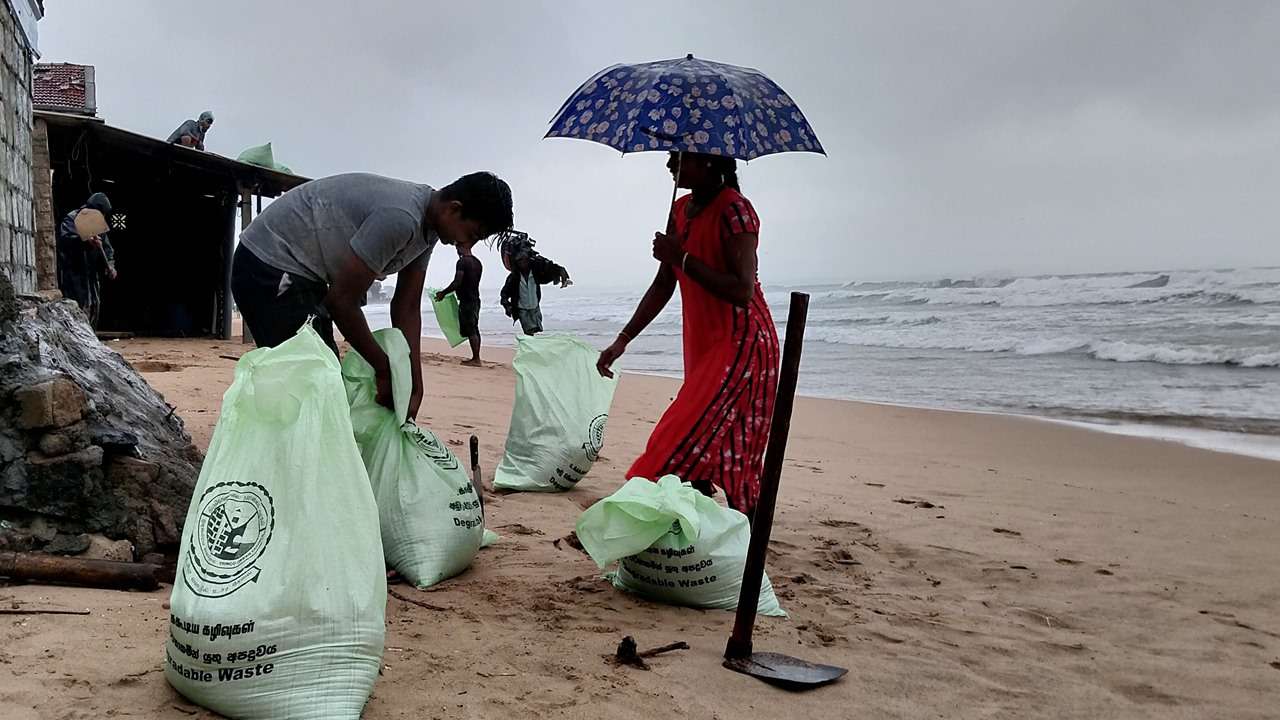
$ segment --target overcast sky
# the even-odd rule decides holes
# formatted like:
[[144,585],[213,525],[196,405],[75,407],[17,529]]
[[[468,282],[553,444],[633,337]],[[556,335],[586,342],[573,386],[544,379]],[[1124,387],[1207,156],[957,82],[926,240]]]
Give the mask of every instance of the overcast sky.
[[[541,140],[551,116],[580,82],[607,65],[695,55],[761,69],[791,93],[830,153],[768,156],[739,170],[743,188],[762,217],[761,276],[768,283],[1280,264],[1280,2],[834,2],[495,2],[432,3],[334,0],[179,2],[129,0],[50,1],[39,31],[43,59],[96,65],[99,112],[111,124],[160,137],[206,108],[217,114],[207,149],[233,157],[246,147],[271,140],[278,160],[311,177],[368,170],[441,186],[467,171],[491,169],[513,185],[517,223],[584,285],[640,284],[651,276],[650,239],[665,217],[671,184],[660,153],[627,155],[582,140]],[[435,262],[430,279],[438,283],[450,274],[450,262]]]

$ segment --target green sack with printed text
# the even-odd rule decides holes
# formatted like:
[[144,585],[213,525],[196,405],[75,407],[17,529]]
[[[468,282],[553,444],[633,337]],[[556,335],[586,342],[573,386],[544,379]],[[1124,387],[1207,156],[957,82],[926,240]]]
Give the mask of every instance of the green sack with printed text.
[[308,323],[292,338],[274,348],[255,349],[238,361],[233,382],[223,397],[219,418],[186,515],[169,613],[164,673],[172,687],[191,701],[229,718],[358,719],[379,674],[385,634],[386,583],[375,500],[356,444],[337,358]]
[[459,303],[455,293],[449,293],[441,300],[436,299],[438,291],[429,287],[425,292],[430,298],[436,320],[442,334],[451,347],[456,347],[468,339],[462,335],[460,329]]
[[591,468],[603,447],[605,427],[617,382],[616,378],[602,378],[596,368],[597,351],[579,340],[566,336],[531,336],[519,335],[513,366],[517,377],[514,403],[503,457],[496,470],[494,488],[519,491],[558,492],[572,489]]
[[[612,495],[597,502],[581,514],[575,529],[583,548],[602,569],[618,562],[618,570],[608,575],[615,587],[656,601],[692,607],[731,610],[737,609],[751,531],[745,514],[727,508],[671,475],[656,482],[634,477]],[[786,617],[766,576],[763,580],[757,608],[761,615]]]
[[484,518],[480,499],[463,464],[431,431],[406,420],[412,386],[412,365],[406,340],[400,330],[392,328],[374,332],[374,339],[387,355],[391,369],[394,412],[376,403],[375,370],[354,349],[341,362],[356,442],[359,446],[377,503],[385,561],[416,587],[424,588],[463,572],[471,563],[484,540]]

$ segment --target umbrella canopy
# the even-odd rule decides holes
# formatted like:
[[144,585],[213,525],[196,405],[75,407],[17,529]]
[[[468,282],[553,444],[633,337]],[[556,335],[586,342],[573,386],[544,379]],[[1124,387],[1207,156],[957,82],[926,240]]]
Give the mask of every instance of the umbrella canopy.
[[602,143],[625,153],[645,151],[679,151],[711,154],[749,160],[773,153],[790,152],[825,153],[809,123],[789,95],[758,70],[688,57],[634,65],[613,65],[590,78],[564,104],[553,119],[547,137],[577,138]]

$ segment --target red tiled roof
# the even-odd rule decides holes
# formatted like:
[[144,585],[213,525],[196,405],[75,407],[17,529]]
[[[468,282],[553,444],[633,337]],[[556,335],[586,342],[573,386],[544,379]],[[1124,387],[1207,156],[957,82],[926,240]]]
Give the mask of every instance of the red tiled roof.
[[86,103],[86,80],[92,68],[88,66],[65,63],[37,63],[33,69],[33,104],[35,108],[85,114],[96,114],[96,103],[91,100]]

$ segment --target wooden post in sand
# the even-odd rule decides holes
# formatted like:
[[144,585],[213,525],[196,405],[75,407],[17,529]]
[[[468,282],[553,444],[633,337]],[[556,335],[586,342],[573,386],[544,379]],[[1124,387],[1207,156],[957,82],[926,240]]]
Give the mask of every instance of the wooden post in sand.
[[[240,187],[241,194],[240,204],[241,214],[241,232],[247,229],[253,218],[252,194],[250,189],[242,186]],[[254,342],[251,332],[247,324],[243,320],[242,315],[242,344],[253,344]]]

